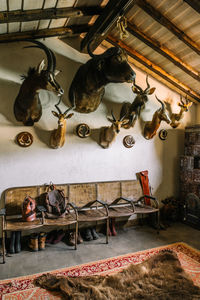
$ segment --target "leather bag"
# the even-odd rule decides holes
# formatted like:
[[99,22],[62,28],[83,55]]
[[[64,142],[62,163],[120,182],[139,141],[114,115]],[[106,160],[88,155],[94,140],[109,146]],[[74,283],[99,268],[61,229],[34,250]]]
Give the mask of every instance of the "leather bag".
[[55,189],[57,188],[52,184],[51,183],[48,187],[46,195],[45,204],[46,210],[47,208],[46,217],[51,218],[53,218],[64,217],[68,211],[66,205],[66,201],[67,197],[65,197],[63,190],[59,189]]
[[36,218],[36,210],[35,212],[36,207],[36,203],[35,199],[34,199],[29,196],[26,196],[24,200],[22,206],[22,219],[25,221],[29,221],[27,222],[34,221]]

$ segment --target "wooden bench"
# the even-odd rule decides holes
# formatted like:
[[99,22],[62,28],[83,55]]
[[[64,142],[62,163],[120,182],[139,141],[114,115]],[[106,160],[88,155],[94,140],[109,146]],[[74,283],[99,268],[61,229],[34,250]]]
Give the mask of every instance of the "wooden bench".
[[57,189],[62,189],[70,204],[70,213],[63,218],[53,219],[46,219],[44,213],[37,213],[37,219],[32,222],[26,222],[22,220],[21,209],[22,211],[22,204],[26,195],[36,199],[36,202],[39,207],[43,203],[40,203],[41,195],[47,191],[47,186],[43,185],[39,186],[21,187],[15,187],[7,189],[4,194],[4,208],[0,210],[0,216],[2,216],[2,236],[3,258],[3,262],[5,262],[5,235],[7,231],[26,231],[56,227],[60,226],[62,227],[71,225],[75,226],[75,231],[76,237],[78,232],[78,224],[83,223],[84,226],[88,226],[89,222],[97,222],[102,220],[106,222],[106,243],[108,243],[109,218],[115,218],[124,216],[128,217],[135,214],[157,213],[159,217],[159,210],[155,198],[152,199],[156,206],[145,206],[142,190],[139,180],[126,180],[122,181],[98,182],[85,183],[61,184],[55,185]]

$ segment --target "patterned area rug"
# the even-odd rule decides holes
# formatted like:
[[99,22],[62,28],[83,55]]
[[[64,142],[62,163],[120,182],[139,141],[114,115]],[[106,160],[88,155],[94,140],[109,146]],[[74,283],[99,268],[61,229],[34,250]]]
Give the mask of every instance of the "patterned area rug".
[[[200,252],[192,248],[184,243],[177,243],[169,245],[160,247],[128,254],[116,257],[67,268],[52,271],[47,273],[65,276],[69,276],[73,277],[78,276],[94,275],[99,274],[104,275],[114,273],[122,269],[132,263],[137,264],[142,262],[149,258],[153,255],[157,254],[161,250],[166,249],[170,249],[176,252],[183,268],[190,276],[193,281],[196,285],[200,286]],[[0,299],[5,300],[18,300],[27,299],[32,300],[38,299],[43,300],[52,299],[56,300],[58,299],[62,299],[60,294],[55,292],[49,292],[41,288],[34,286],[33,281],[34,279],[43,273],[9,279],[0,281]]]

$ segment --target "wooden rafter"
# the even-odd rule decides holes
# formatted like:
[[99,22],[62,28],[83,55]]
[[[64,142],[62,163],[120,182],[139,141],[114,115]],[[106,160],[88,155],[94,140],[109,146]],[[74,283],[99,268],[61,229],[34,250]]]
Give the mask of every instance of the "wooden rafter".
[[90,40],[93,39],[93,43],[91,44],[91,48],[92,50],[96,49],[103,40],[104,40],[115,24],[119,16],[124,14],[130,6],[131,5],[133,5],[136,0],[110,0],[103,10],[102,14],[98,17],[90,30],[82,41],[81,44],[81,50],[83,50],[87,45]]
[[158,11],[145,0],[137,0],[137,5],[148,14],[155,20],[165,27],[174,34],[174,35],[188,46],[199,55],[200,55],[200,47],[189,37],[182,31],[178,28],[170,21],[165,17]]
[[23,32],[15,33],[4,34],[0,35],[0,43],[4,43],[20,41],[22,40],[31,39],[44,38],[57,36],[62,37],[71,37],[77,34],[83,33],[84,32],[88,32],[88,31],[90,27],[87,25],[78,25],[74,26],[56,28],[45,29],[34,31],[27,31]]
[[184,84],[182,83],[174,77],[172,76],[161,68],[143,56],[133,49],[129,47],[121,41],[119,41],[116,39],[110,36],[108,36],[106,40],[115,46],[119,46],[124,49],[125,49],[128,55],[150,70],[158,75],[177,89],[188,95],[191,98],[198,102],[200,102],[200,95]]
[[184,1],[189,5],[195,10],[199,13],[200,13],[200,4],[199,0],[182,0]]
[[66,8],[60,8],[40,9],[26,10],[6,11],[0,12],[0,24],[2,23],[21,22],[25,22],[39,20],[54,19],[65,18],[69,18],[87,16],[100,15],[103,9],[104,8],[96,6],[92,6],[94,7],[84,7],[74,8],[70,7]]
[[200,79],[199,72],[184,62],[176,56],[167,48],[162,45],[158,42],[154,40],[153,40],[140,31],[136,26],[129,23],[128,24],[127,31],[132,35],[133,35],[147,45],[169,60],[174,64],[196,80],[200,81]]

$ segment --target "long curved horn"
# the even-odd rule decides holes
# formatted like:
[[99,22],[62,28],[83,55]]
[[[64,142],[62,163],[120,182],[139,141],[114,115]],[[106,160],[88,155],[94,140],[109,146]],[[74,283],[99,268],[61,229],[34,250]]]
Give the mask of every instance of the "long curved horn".
[[62,113],[59,107],[57,106],[59,105],[61,101],[61,96],[57,104],[55,104],[55,106],[59,113],[62,114]]
[[54,74],[56,67],[56,58],[54,53],[50,48],[49,50],[52,56],[52,61],[53,67],[52,65],[53,71]]
[[23,48],[28,48],[37,47],[44,50],[45,53],[47,57],[47,71],[51,72],[55,71],[53,69],[54,65],[53,67],[53,60],[52,53],[48,47],[47,47],[42,43],[36,40],[31,40],[27,39],[26,41],[28,41],[32,43],[34,43],[38,46],[26,46]]
[[113,121],[116,121],[116,119],[114,115],[113,110],[111,110],[111,114],[113,118]]
[[87,51],[88,53],[92,58],[97,57],[98,57],[98,55],[94,55],[91,50],[90,47],[90,46],[93,41],[93,39],[92,39],[88,42],[87,47]]
[[148,75],[147,73],[146,78],[147,88],[143,91],[146,92],[150,89],[150,85],[148,81]]
[[75,93],[73,93],[73,106],[67,109],[63,114],[65,114],[71,110],[75,109],[76,106],[75,101]]
[[135,81],[135,77],[133,81],[133,86],[135,87],[139,90],[141,91],[139,92],[143,92],[142,88],[140,86],[136,85]]
[[165,106],[163,102],[159,99],[158,99],[156,95],[155,94],[156,99],[160,102],[162,106],[162,110],[166,109],[165,108]]

